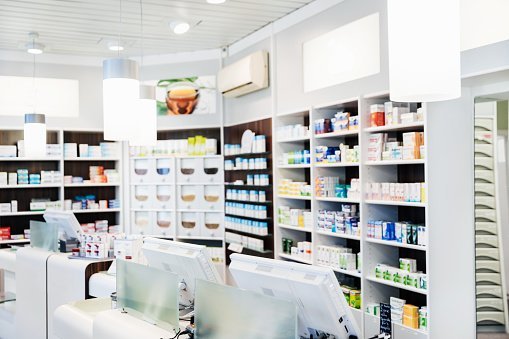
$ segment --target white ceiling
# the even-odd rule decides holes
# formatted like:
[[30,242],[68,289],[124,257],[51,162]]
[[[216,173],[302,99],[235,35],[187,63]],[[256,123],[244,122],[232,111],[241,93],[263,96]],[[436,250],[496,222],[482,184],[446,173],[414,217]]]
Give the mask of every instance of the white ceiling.
[[[153,55],[211,49],[229,45],[272,22],[313,1],[314,0],[228,0],[223,4],[215,5],[209,4],[204,0],[143,0],[144,55]],[[48,53],[87,56],[109,56],[117,54],[108,50],[107,41],[117,41],[120,26],[119,21],[120,0],[0,0],[0,50],[22,50],[28,39],[28,32],[39,32],[38,42],[43,43]],[[133,56],[140,54],[140,0],[122,0],[122,28],[121,39],[126,45],[125,55]],[[175,19],[185,20],[195,25],[188,33],[178,36],[170,31],[168,22]]]

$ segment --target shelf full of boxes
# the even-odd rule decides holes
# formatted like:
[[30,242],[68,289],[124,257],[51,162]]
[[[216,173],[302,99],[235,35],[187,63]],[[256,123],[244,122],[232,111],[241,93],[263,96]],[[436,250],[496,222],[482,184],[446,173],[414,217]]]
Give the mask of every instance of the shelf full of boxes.
[[330,267],[334,270],[343,290],[345,296],[357,321],[362,322],[362,294],[364,285],[361,276],[361,260],[362,249],[360,219],[360,181],[362,177],[360,165],[360,141],[359,132],[360,126],[359,101],[356,97],[345,100],[312,108],[312,131],[313,185],[314,197],[313,201],[314,237],[315,264]]
[[0,131],[2,142],[0,150],[0,245],[6,245],[27,243],[30,236],[29,221],[34,220],[43,221],[42,216],[46,208],[62,209],[62,159],[61,132],[56,130],[47,131],[47,156],[42,158],[32,158],[26,157],[24,151],[23,130],[4,130]]
[[363,247],[363,275],[364,279],[363,302],[365,313],[365,332],[368,336],[378,330],[379,316],[378,305],[383,302],[391,305],[391,318],[399,335],[412,331],[418,336],[427,337],[427,283],[428,261],[427,244],[426,161],[426,137],[424,108],[418,103],[400,103],[390,102],[388,93],[364,97],[361,102],[363,123],[361,137],[362,147],[363,197],[361,205],[361,216]]
[[[81,155],[77,153],[78,143],[75,151],[71,151],[66,141],[84,133],[82,132],[51,130],[47,131],[47,155],[43,158],[30,158],[25,156],[22,130],[4,130],[0,131],[4,145],[0,146],[0,171],[1,201],[0,224],[2,228],[2,236],[1,245],[28,242],[29,234],[29,220],[44,221],[42,216],[47,209],[66,210],[74,209],[80,222],[85,225],[84,230],[96,229],[96,219],[98,231],[104,231],[119,232],[119,227],[113,226],[121,224],[120,215],[121,207],[115,198],[116,203],[111,206],[107,200],[98,199],[84,191],[83,186],[99,186],[92,180],[106,181],[108,177],[116,181],[115,186],[119,186],[120,178],[113,175],[104,176],[98,165],[85,182],[73,186],[70,190],[64,179],[67,172],[72,170],[76,166],[69,165],[67,161],[88,161],[88,156],[85,152],[89,145],[81,144]],[[112,143],[103,143],[101,148],[102,134],[98,132],[91,132],[87,134],[88,141],[91,134],[98,144],[92,150],[94,161],[92,165],[100,163],[104,157],[112,158],[112,152],[116,152],[115,156],[116,167],[120,168],[120,154],[117,150],[120,145]],[[104,219],[104,213],[113,213],[115,217]],[[64,148],[73,154],[64,154]],[[109,182],[103,186],[114,186]],[[114,197],[121,196],[119,192]]]
[[133,146],[129,148],[129,164],[127,185],[129,189],[127,195],[129,210],[128,216],[131,234],[139,234],[199,244],[206,245],[212,259],[218,266],[224,275],[224,182],[223,157],[218,153],[220,136],[219,128],[196,131],[192,130],[170,131],[159,131],[157,145],[152,147]]
[[[377,330],[374,325],[378,320],[376,303],[393,301],[395,308],[395,331],[426,337],[425,322],[420,327],[414,321],[426,316],[427,290],[421,283],[426,285],[427,262],[425,223],[426,219],[425,176],[424,116],[418,104],[394,104],[396,117],[393,117],[388,94],[369,97],[355,98],[291,113],[277,115],[275,123],[275,157],[285,159],[283,154],[292,150],[302,151],[302,143],[310,150],[310,169],[275,168],[275,180],[280,194],[275,197],[275,206],[278,220],[275,243],[277,256],[281,259],[332,267],[344,289],[344,293],[353,308],[359,309],[354,314],[359,321],[365,322],[365,337]],[[398,191],[412,188],[413,197],[401,196],[394,201],[385,196],[375,197],[366,195],[376,183],[399,183]],[[389,268],[392,264],[397,277],[405,276],[397,284],[388,274],[377,280],[375,273],[375,267]],[[311,220],[308,228],[297,225],[304,209],[308,209]],[[404,227],[409,228],[410,239],[395,239],[394,232]],[[311,256],[306,256],[306,250],[294,244],[302,240],[311,242]],[[281,222],[280,216],[290,216],[289,221],[293,213],[296,224]],[[412,270],[420,270],[425,273],[404,272],[399,269],[400,257],[402,267]],[[403,307],[409,316],[405,326],[397,322],[403,320]],[[371,151],[380,151],[379,157],[367,158]],[[299,171],[309,171],[308,177],[294,174]],[[291,187],[289,181],[284,179],[291,179],[300,186]],[[388,188],[390,194],[391,185],[384,184],[383,188]],[[277,137],[278,131],[283,131],[282,137]],[[389,120],[385,121],[385,109]],[[309,135],[306,127],[311,125]],[[298,129],[306,130],[300,135]],[[385,225],[385,234],[380,228]]]
[[313,224],[313,218],[311,208],[312,200],[311,177],[311,134],[309,129],[310,121],[310,112],[308,108],[303,110],[286,114],[277,115],[274,121],[274,140],[273,144],[275,163],[274,170],[275,188],[276,186],[274,212],[276,216],[275,239],[274,247],[276,252],[276,258],[309,264],[313,262],[312,248],[313,238],[312,230]]
[[225,127],[225,164],[226,193],[225,200],[225,223],[226,227],[225,240],[227,244],[226,253],[228,264],[230,254],[235,252],[264,257],[273,258],[273,247],[272,178],[271,174],[273,163],[271,143],[272,119],[264,119],[256,121]]
[[103,132],[85,131],[63,131],[63,175],[63,209],[73,211],[86,232],[102,232],[117,233],[125,231],[123,216],[122,165],[122,144],[118,142],[105,142]]

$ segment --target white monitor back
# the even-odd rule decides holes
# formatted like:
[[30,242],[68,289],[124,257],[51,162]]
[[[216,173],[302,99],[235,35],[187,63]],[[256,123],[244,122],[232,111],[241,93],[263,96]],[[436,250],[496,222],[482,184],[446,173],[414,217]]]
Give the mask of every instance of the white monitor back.
[[191,306],[194,302],[194,298],[196,283],[196,279],[201,279],[222,284],[224,283],[208,254],[205,246],[154,238],[145,238],[142,250],[149,266],[172,272],[177,274],[183,283],[181,287],[180,304],[186,306]]
[[48,223],[57,224],[59,231],[59,236],[65,239],[73,238],[77,239],[81,241],[83,233],[81,226],[73,212],[69,211],[48,210],[43,214],[44,220]]
[[258,292],[267,295],[292,300],[296,303],[298,310],[298,317],[299,335],[306,338],[313,334],[310,329],[322,331],[341,339],[347,339],[360,334],[359,327],[356,323],[343,295],[336,277],[332,269],[269,259],[236,254],[231,254],[230,271],[239,287],[245,289]]

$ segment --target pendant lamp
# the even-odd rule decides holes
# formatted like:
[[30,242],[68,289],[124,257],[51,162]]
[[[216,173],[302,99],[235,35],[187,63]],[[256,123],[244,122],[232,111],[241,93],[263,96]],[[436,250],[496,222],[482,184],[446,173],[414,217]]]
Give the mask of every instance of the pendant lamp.
[[46,131],[45,114],[29,113],[24,115],[24,156],[27,157],[38,158],[42,158],[46,156]]
[[388,23],[390,99],[394,101],[405,102],[429,102],[453,99],[461,96],[460,57],[460,9],[459,0],[388,0]]
[[103,106],[104,128],[104,136],[105,140],[116,141],[128,141],[136,127],[136,114],[138,105],[139,95],[138,64],[135,60],[121,58],[103,60]]
[[129,141],[129,146],[155,146],[157,142],[157,109],[155,91],[155,86],[141,85],[140,88],[140,97],[138,101],[138,110],[136,114],[137,115],[138,125]]
[[[157,143],[157,110],[155,86],[144,85],[140,85],[140,96],[138,102],[138,108],[136,114],[136,126],[131,137],[129,139],[129,146],[155,146]],[[141,51],[141,60],[140,73],[143,69],[144,44],[143,23],[143,5],[142,0],[140,0],[140,29]]]

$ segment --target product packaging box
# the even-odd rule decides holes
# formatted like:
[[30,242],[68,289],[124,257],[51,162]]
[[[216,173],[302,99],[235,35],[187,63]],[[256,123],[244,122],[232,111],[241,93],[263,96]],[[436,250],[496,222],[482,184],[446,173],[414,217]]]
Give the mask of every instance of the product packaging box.
[[0,227],[0,240],[9,240],[11,237],[11,228],[9,227]]

